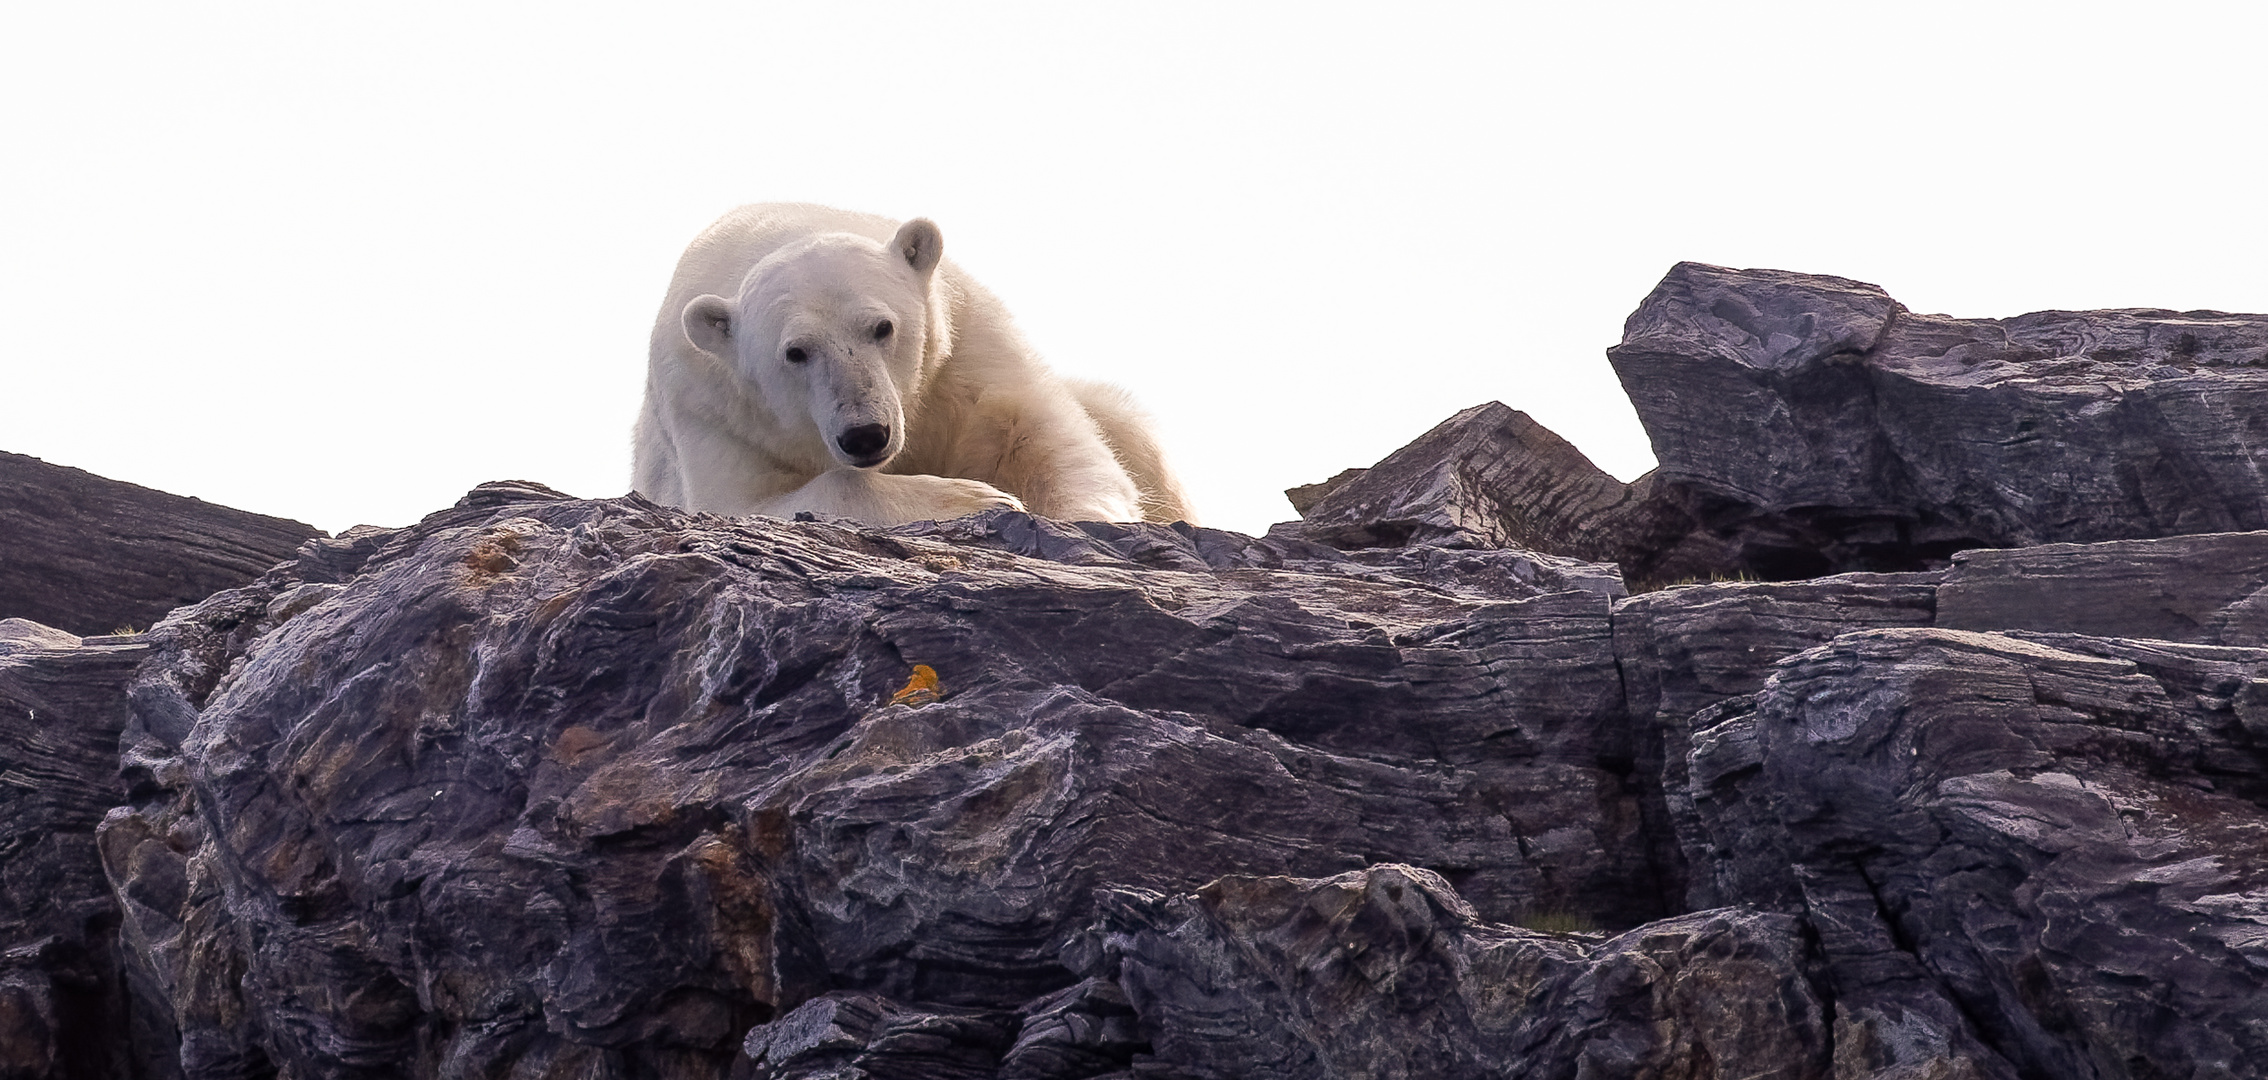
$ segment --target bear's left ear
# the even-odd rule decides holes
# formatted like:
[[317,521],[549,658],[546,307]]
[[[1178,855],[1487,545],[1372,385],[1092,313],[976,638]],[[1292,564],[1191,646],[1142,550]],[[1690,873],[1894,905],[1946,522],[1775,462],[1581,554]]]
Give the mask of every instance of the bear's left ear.
[[933,222],[925,218],[916,218],[906,222],[897,232],[892,243],[893,250],[906,260],[916,273],[925,277],[932,273],[941,259],[942,243],[941,233]]
[[689,302],[681,314],[683,333],[695,348],[719,358],[729,360],[732,354],[732,302],[718,295],[702,295]]

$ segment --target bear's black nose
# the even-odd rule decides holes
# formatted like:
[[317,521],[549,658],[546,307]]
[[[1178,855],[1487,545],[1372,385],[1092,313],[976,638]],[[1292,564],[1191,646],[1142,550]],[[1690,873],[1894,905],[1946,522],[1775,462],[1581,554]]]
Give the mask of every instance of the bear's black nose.
[[878,455],[889,444],[890,430],[888,426],[880,424],[866,424],[847,429],[838,436],[837,443],[846,455],[862,463]]

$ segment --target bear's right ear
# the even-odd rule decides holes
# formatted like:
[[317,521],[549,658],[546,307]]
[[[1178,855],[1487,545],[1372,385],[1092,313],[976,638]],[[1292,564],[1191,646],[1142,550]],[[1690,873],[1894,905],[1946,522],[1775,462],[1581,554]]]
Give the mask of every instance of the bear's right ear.
[[706,294],[695,298],[687,304],[682,315],[683,332],[688,340],[699,350],[723,358],[730,358],[732,347],[732,303],[721,296]]
[[936,225],[926,218],[916,218],[906,222],[897,232],[891,247],[904,258],[917,274],[926,277],[933,272],[941,259],[942,243],[941,233]]

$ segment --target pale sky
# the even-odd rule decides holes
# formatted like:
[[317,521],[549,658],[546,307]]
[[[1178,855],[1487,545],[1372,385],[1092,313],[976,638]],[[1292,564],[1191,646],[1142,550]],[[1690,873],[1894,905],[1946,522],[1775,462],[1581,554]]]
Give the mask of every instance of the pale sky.
[[772,4],[6,5],[0,26],[0,449],[333,529],[406,524],[486,479],[533,479],[585,497],[625,492],[649,328],[678,252],[707,222],[740,202],[803,200],[940,223],[948,256],[999,295],[1054,367],[1127,385],[1155,414],[1207,523],[1254,533],[1293,515],[1280,490],[1378,459],[1460,408],[1495,399],[1529,412],[1626,480],[1652,467],[1651,451],[1603,355],[1631,310],[1677,259],[1871,280],[1914,309],[1972,317],[2115,305],[2268,312],[2268,18],[2259,4],[1992,4],[1952,4]]

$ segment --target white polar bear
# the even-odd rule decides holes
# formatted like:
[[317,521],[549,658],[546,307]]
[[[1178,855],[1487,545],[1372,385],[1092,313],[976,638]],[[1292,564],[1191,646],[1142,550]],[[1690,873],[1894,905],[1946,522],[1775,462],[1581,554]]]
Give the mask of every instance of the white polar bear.
[[635,431],[634,490],[660,502],[719,514],[787,517],[802,510],[879,525],[947,519],[994,507],[1012,507],[1071,521],[1190,520],[1187,500],[1142,415],[1122,389],[1058,377],[1041,364],[997,299],[941,256],[941,234],[926,218],[904,222],[806,204],[760,204],[735,209],[704,231],[682,256],[653,331],[645,400]]

